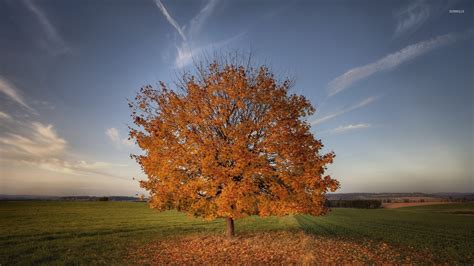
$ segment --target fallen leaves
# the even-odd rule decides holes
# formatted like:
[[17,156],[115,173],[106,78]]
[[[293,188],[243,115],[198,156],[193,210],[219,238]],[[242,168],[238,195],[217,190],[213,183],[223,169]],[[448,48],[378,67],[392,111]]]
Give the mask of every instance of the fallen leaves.
[[434,262],[434,258],[431,254],[414,250],[407,247],[396,247],[386,243],[369,240],[363,240],[357,241],[345,239],[309,235],[299,231],[279,231],[262,233],[246,234],[238,236],[231,240],[219,235],[199,235],[170,238],[150,243],[146,246],[132,249],[129,255],[129,263],[148,264],[204,264],[208,265],[227,264],[339,264],[414,264]]

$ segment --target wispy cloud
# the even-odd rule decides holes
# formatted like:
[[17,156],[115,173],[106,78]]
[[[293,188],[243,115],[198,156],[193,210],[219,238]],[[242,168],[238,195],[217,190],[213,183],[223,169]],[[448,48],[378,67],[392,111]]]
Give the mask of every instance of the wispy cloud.
[[455,1],[433,1],[420,0],[416,1],[412,1],[409,5],[402,8],[394,13],[394,17],[397,22],[396,28],[394,33],[394,37],[399,37],[405,35],[411,34],[415,32],[424,24],[431,19],[437,17],[448,10],[451,5],[455,3]]
[[78,159],[69,149],[69,143],[64,138],[60,137],[55,128],[52,124],[46,124],[36,121],[25,121],[12,119],[10,115],[0,111],[0,119],[3,119],[0,134],[0,160],[17,163],[40,169],[57,172],[76,175],[93,174],[101,176],[125,179],[129,178],[113,174],[108,171],[120,165],[97,161],[87,161],[82,159]]
[[[68,141],[60,136],[53,125],[29,120],[26,116],[19,119],[14,119],[8,114],[0,111],[1,128],[0,133],[0,160],[23,164],[51,171],[80,175],[86,173],[109,177],[124,179],[128,178],[113,174],[107,171],[121,165],[95,161],[87,161],[79,158],[70,151]],[[0,91],[24,108],[31,112],[36,112],[25,100],[17,89],[5,79],[0,77]],[[126,140],[121,140],[123,145],[129,145]],[[48,105],[48,101],[42,103]]]
[[361,123],[359,124],[352,124],[341,126],[338,127],[331,130],[332,133],[337,133],[337,134],[359,129],[363,129],[371,127],[371,125],[367,123]]
[[388,55],[372,63],[351,69],[333,80],[328,84],[327,88],[329,96],[332,96],[344,90],[349,87],[354,83],[382,71],[386,71],[391,70],[428,52],[455,42],[472,37],[474,32],[472,29],[463,33],[454,33],[438,36],[434,38],[416,43],[408,46],[394,53]]
[[56,172],[73,175],[93,174],[96,175],[121,179],[130,180],[129,178],[114,174],[104,171],[106,169],[114,167],[122,167],[127,165],[113,164],[102,162],[92,162],[92,163],[81,160],[64,160],[56,158],[42,158],[44,159],[32,160],[24,160],[20,163],[30,166],[49,171]]
[[132,141],[127,138],[121,138],[119,131],[115,128],[111,127],[113,128],[110,128],[106,129],[105,133],[107,136],[114,144],[117,148],[121,148],[123,146],[131,147],[134,145],[133,141]]
[[196,56],[200,54],[210,50],[217,49],[220,47],[224,47],[237,40],[245,35],[245,33],[240,33],[227,39],[216,42],[206,45],[202,47],[194,47],[190,46],[186,43],[182,43],[182,45],[177,48],[177,55],[175,61],[176,67],[180,68],[184,67],[192,63]]
[[50,50],[55,54],[62,54],[70,52],[70,48],[68,47],[56,28],[50,21],[42,9],[41,9],[31,0],[23,0],[24,3],[28,10],[32,12],[38,21],[43,30],[46,35],[48,42]]
[[221,41],[199,46],[196,45],[196,40],[202,29],[205,22],[211,15],[217,5],[218,1],[216,0],[209,0],[206,4],[195,17],[190,20],[187,30],[185,26],[180,26],[178,22],[173,18],[168,10],[160,0],[155,0],[156,4],[163,15],[174,29],[175,29],[182,39],[179,45],[176,45],[177,54],[176,52],[175,63],[176,67],[181,68],[186,66],[192,63],[194,57],[209,49],[215,49],[227,45],[231,42],[236,40],[244,35],[244,33],[240,33]]
[[320,118],[314,120],[309,123],[312,125],[316,125],[327,121],[331,119],[344,114],[360,108],[365,106],[373,102],[379,98],[375,96],[371,96],[349,107],[333,113],[324,116]]
[[182,37],[183,41],[186,41],[187,39],[186,35],[185,35],[184,31],[177,22],[170,14],[166,8],[162,3],[160,0],[155,0],[155,4],[157,5],[161,12],[172,26],[174,27],[181,37]]
[[21,93],[14,85],[4,78],[0,76],[0,92],[4,94],[10,98],[12,100],[26,109],[32,113],[37,114],[36,110],[32,108],[29,104],[27,104]]
[[209,0],[206,4],[200,11],[190,22],[189,31],[188,35],[189,34],[190,38],[194,39],[199,32],[200,32],[205,21],[209,18],[216,6],[218,2],[217,0]]
[[86,173],[123,179],[129,179],[106,171],[120,165],[95,161],[92,162],[75,158],[68,149],[68,142],[63,138],[59,136],[53,125],[40,123],[35,121],[31,122],[25,121],[22,122],[13,120],[9,122],[14,124],[5,131],[0,132],[0,152],[2,155],[2,160],[8,160],[50,171],[78,175]]
[[0,119],[9,119],[7,120],[11,119],[11,116],[8,114],[0,111]]
[[52,103],[47,101],[41,100],[35,100],[31,103],[33,103],[33,107],[34,106],[41,110],[41,109],[48,110],[55,110],[56,108]]
[[45,125],[38,122],[34,122],[27,126],[29,134],[29,136],[26,136],[20,133],[7,133],[1,136],[0,137],[0,142],[10,148],[9,153],[13,153],[20,154],[25,157],[36,158],[40,158],[46,156],[56,156],[62,154],[66,147],[67,143],[66,141],[58,136],[52,125]]
[[396,37],[400,36],[407,33],[416,31],[419,27],[427,21],[432,13],[432,11],[429,4],[423,1],[413,1],[409,6],[405,7],[397,12],[396,12],[394,16],[397,20],[397,24],[394,35]]

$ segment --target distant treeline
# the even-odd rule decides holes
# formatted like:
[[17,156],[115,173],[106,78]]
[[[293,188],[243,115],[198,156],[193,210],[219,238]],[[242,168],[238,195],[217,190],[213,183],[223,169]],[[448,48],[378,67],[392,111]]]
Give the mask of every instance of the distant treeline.
[[382,204],[383,203],[379,200],[326,200],[326,206],[332,208],[339,208],[337,207],[344,208],[354,208],[369,209],[373,209],[380,208]]
[[458,193],[454,192],[448,193],[430,193],[432,194],[425,193],[415,192],[413,193],[328,193],[325,197],[329,200],[373,200],[387,200],[403,202],[405,198],[410,198],[410,202],[412,201],[416,202],[422,198],[426,199],[430,198],[442,200],[453,201],[474,201],[474,193]]
[[105,196],[101,197],[91,196],[66,196],[68,197],[63,197],[59,198],[59,200],[72,201],[139,201],[139,198],[135,197],[119,196]]
[[0,194],[0,201],[127,201],[131,202],[144,201],[147,199],[145,197],[117,196],[58,196],[45,196],[37,195],[39,196],[33,195],[4,195]]

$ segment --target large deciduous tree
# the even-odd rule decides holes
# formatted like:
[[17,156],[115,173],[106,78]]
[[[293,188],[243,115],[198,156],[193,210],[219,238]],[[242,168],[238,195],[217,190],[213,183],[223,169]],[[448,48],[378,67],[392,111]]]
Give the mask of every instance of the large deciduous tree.
[[145,153],[141,155],[133,155],[148,178],[140,183],[150,194],[150,207],[160,210],[175,209],[196,216],[211,219],[222,217],[227,218],[227,234],[230,238],[234,233],[234,219],[250,215],[275,215],[302,214],[321,215],[326,212],[325,195],[327,191],[335,191],[339,185],[338,181],[325,174],[326,166],[333,162],[334,153],[321,153],[322,143],[314,137],[305,118],[316,111],[304,96],[289,95],[290,80],[278,81],[266,66],[254,67],[236,62],[216,60],[206,64],[197,65],[194,72],[182,74],[173,89],[161,82],[156,90],[148,85],[142,88],[130,105],[135,126],[130,128],[130,136]]

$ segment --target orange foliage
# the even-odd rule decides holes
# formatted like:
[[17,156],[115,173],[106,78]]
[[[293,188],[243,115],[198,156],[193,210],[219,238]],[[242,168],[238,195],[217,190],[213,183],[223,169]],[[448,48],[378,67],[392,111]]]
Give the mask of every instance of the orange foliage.
[[184,74],[174,90],[161,82],[159,90],[148,86],[141,89],[134,101],[129,103],[132,110],[132,117],[136,127],[130,129],[130,136],[145,153],[141,155],[133,155],[149,178],[140,185],[150,192],[150,206],[159,210],[174,209],[209,219],[220,217],[240,218],[249,215],[282,215],[302,213],[320,215],[326,212],[324,205],[327,190],[335,191],[340,184],[325,173],[326,165],[333,163],[334,153],[320,154],[323,144],[310,133],[310,126],[303,118],[314,113],[314,108],[304,96],[289,95],[290,81],[278,82],[266,67],[253,68],[235,64],[222,64],[216,60],[207,67],[198,67],[195,75]]

